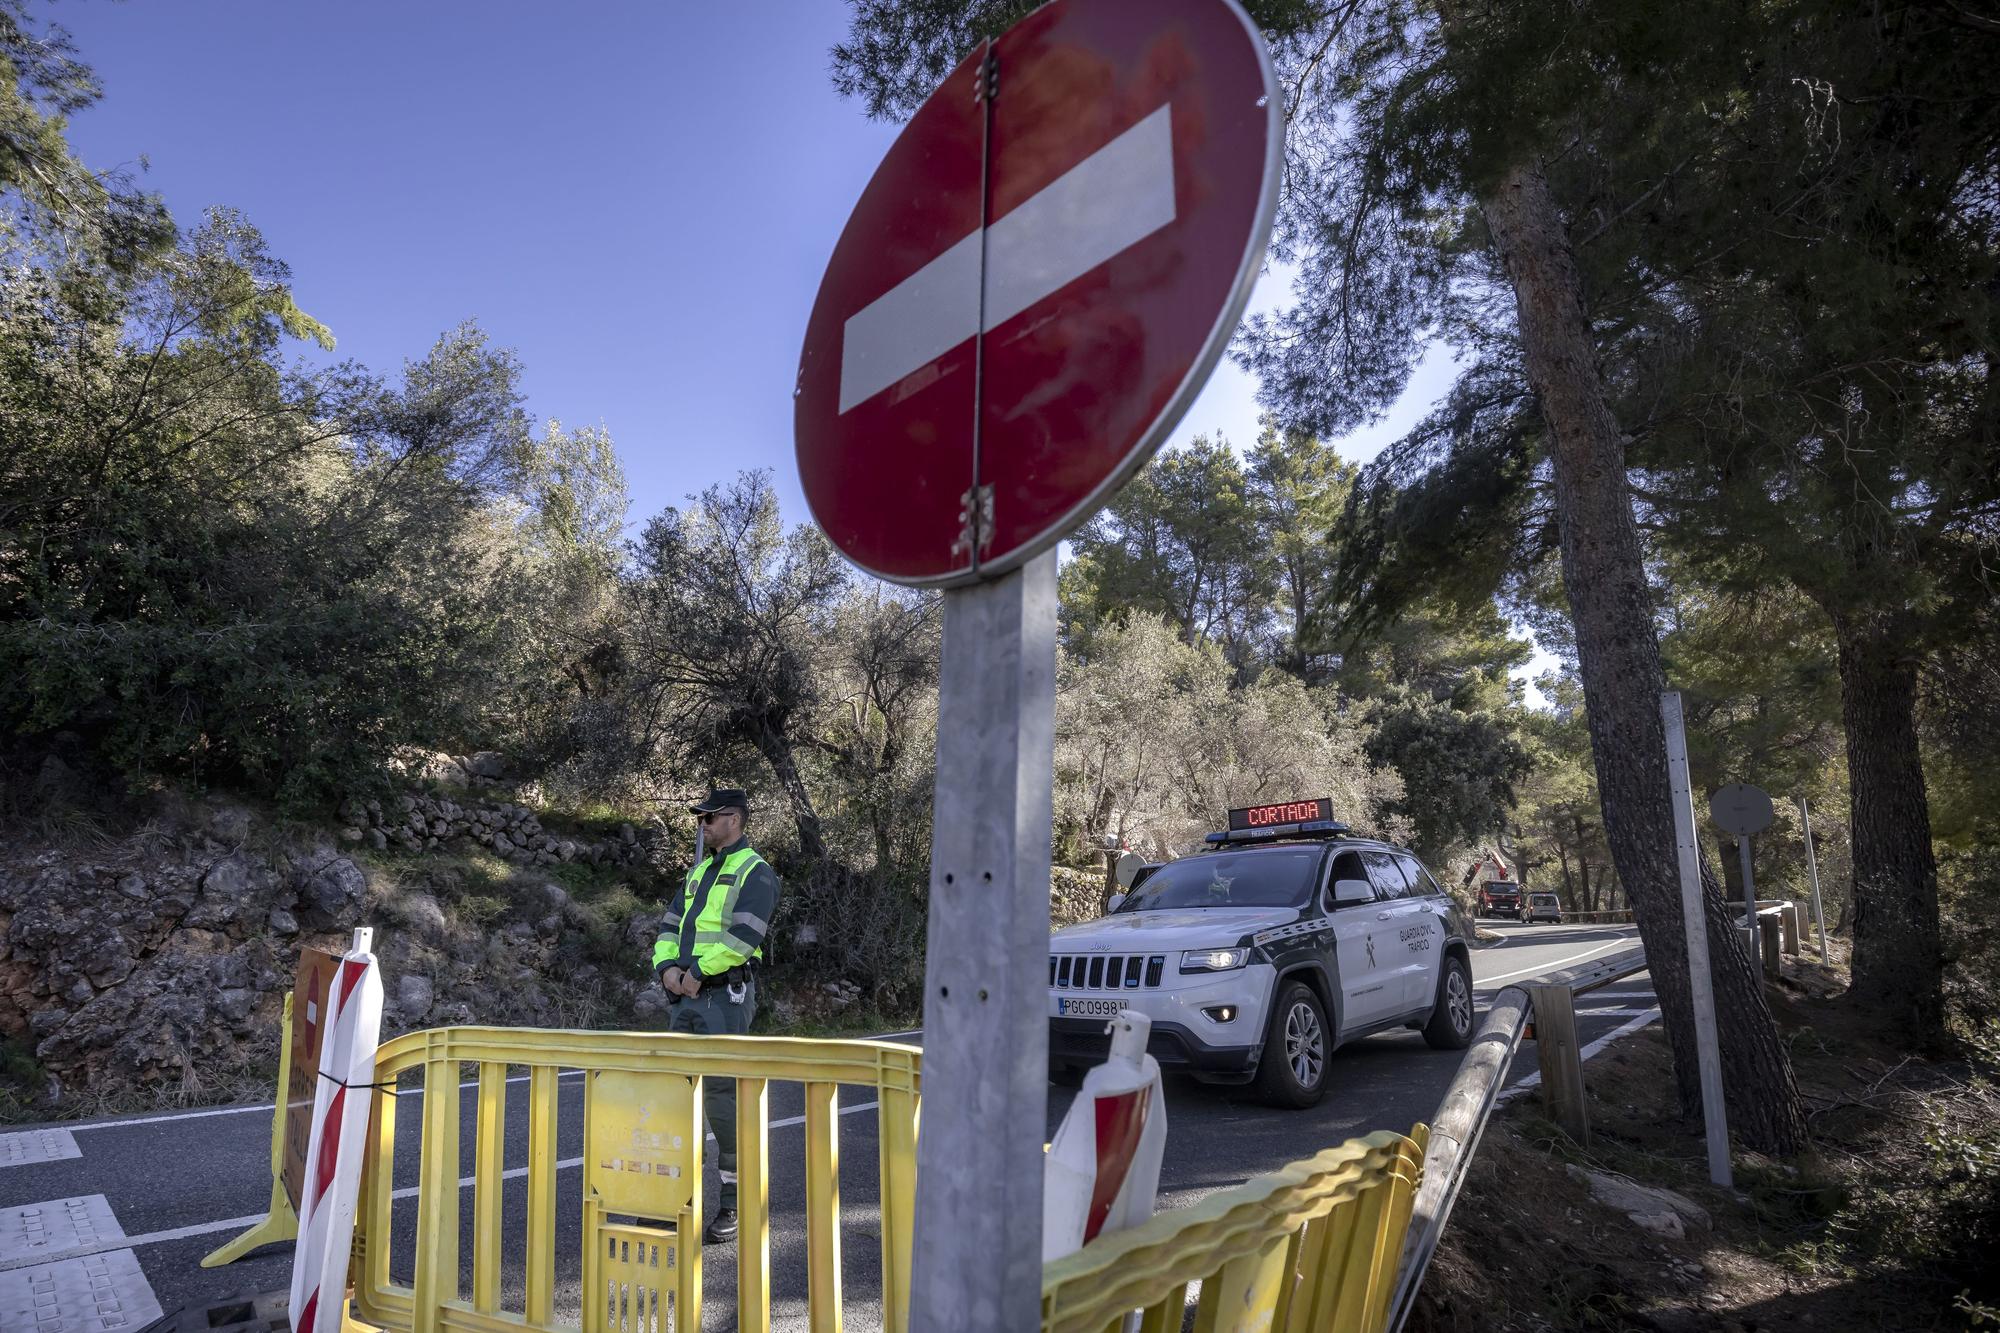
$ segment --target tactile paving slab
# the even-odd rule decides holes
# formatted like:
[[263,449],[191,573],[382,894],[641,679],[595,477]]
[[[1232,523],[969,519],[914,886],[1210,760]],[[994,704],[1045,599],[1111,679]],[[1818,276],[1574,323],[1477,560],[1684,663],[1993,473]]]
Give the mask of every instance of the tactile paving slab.
[[63,1128],[0,1133],[0,1168],[78,1158],[82,1155],[73,1134]]
[[10,1333],[130,1333],[162,1318],[162,1311],[133,1251],[125,1249],[0,1272],[0,1328]]
[[[35,1259],[124,1238],[124,1234],[103,1194],[96,1194],[0,1209],[0,1264]],[[13,1325],[0,1325],[11,1331]]]

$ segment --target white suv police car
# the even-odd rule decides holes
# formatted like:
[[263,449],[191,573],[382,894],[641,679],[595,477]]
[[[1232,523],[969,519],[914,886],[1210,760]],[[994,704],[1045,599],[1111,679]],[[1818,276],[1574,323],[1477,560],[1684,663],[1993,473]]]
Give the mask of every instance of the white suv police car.
[[1109,916],[1052,933],[1049,977],[1050,1077],[1063,1082],[1105,1057],[1107,1019],[1128,1008],[1151,1018],[1150,1051],[1164,1067],[1181,1068],[1209,1082],[1255,1083],[1264,1100],[1294,1109],[1315,1104],[1325,1092],[1329,1056],[1338,1044],[1389,1028],[1418,1028],[1432,1047],[1455,1050],[1470,1043],[1474,1018],[1467,926],[1460,911],[1414,855],[1392,844],[1356,837],[1332,819],[1330,799],[1230,810],[1230,830],[1208,835],[1209,850],[1142,870]]

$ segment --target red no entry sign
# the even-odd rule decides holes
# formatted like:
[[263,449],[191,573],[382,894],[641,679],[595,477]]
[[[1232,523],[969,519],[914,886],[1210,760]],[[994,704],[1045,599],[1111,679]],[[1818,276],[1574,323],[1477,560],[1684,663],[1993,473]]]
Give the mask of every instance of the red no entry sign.
[[846,557],[876,576],[911,584],[946,584],[1004,572],[1059,541],[1143,465],[1178,420],[1226,347],[1260,265],[1276,201],[1282,113],[1267,52],[1249,20],[1228,0],[1054,0],[966,59],[917,112],[872,178],[836,246],[809,322],[796,386],[795,439],[802,484],[815,518]]

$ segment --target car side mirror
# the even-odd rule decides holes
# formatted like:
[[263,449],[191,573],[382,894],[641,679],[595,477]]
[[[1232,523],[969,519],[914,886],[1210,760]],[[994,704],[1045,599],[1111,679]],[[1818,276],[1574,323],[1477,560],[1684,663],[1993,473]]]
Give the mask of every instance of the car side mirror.
[[1111,894],[1107,906],[1107,914],[1117,912],[1127,896],[1124,892]]
[[1333,899],[1336,906],[1353,905],[1370,902],[1374,896],[1372,886],[1366,879],[1336,879],[1333,888]]

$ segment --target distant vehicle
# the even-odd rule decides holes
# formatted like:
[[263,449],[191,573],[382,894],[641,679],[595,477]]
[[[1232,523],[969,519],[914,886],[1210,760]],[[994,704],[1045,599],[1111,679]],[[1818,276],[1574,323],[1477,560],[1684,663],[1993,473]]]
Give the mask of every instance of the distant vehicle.
[[1548,922],[1558,924],[1562,922],[1562,909],[1557,895],[1552,892],[1538,891],[1527,894],[1527,905],[1522,919],[1527,923]]
[[1492,878],[1479,883],[1475,891],[1475,917],[1505,916],[1519,919],[1523,914],[1522,883],[1512,875],[1510,866],[1495,848],[1487,847],[1469,867],[1462,882],[1462,887],[1471,887],[1485,871],[1492,871]]
[[1523,892],[1520,882],[1502,879],[1484,882],[1478,889],[1477,915],[1485,917],[1509,917],[1519,919],[1523,916]]
[[1146,1014],[1152,1022],[1149,1050],[1163,1066],[1180,1068],[1213,1083],[1254,1083],[1263,1100],[1296,1109],[1316,1104],[1325,1092],[1330,1054],[1343,1042],[1392,1027],[1418,1028],[1436,1049],[1462,1049],[1472,1038],[1474,1011],[1467,939],[1471,932],[1463,914],[1413,854],[1395,845],[1353,836],[1332,818],[1330,799],[1230,810],[1228,830],[1208,835],[1209,849],[1159,865],[1135,867],[1128,888],[1106,917],[1053,932],[1049,965],[1050,1077],[1071,1082],[1082,1066],[1102,1060],[1108,1048],[1107,1021],[1124,1008]]

